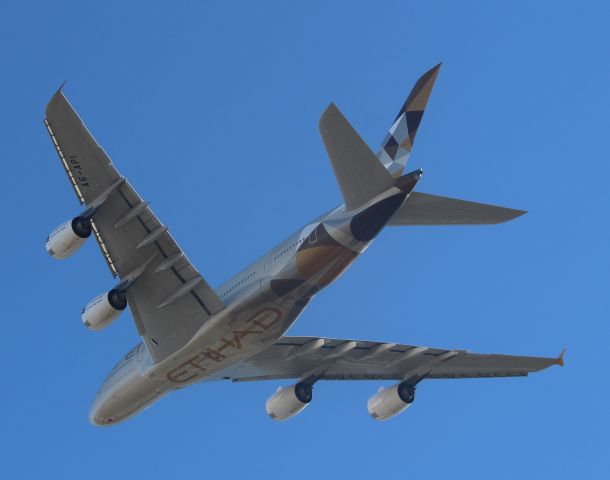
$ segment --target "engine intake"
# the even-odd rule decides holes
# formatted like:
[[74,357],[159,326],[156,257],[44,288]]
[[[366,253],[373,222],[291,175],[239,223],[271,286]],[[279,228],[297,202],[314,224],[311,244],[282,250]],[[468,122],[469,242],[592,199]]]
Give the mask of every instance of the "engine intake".
[[269,416],[274,420],[279,421],[286,420],[294,416],[303,410],[312,400],[312,385],[300,382],[285,388],[278,388],[277,392],[266,401],[266,410]]
[[95,331],[101,330],[118,318],[127,305],[126,292],[122,290],[114,289],[102,294],[96,297],[86,305],[82,312],[82,320],[84,325],[88,328]]
[[407,382],[402,382],[385,389],[382,387],[374,396],[370,398],[367,404],[368,411],[372,418],[379,421],[386,420],[402,412],[413,403],[415,396],[415,387]]
[[69,257],[75,253],[84,243],[91,234],[92,230],[91,222],[90,218],[86,218],[81,216],[78,216],[62,224],[53,231],[47,238],[45,247],[48,253],[53,257],[57,259],[64,259]]

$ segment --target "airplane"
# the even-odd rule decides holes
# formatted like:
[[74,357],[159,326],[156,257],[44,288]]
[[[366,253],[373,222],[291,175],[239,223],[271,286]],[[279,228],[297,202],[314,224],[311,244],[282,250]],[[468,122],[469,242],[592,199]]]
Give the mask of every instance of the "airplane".
[[316,295],[335,280],[368,248],[384,226],[495,224],[516,218],[526,212],[414,191],[422,174],[421,169],[404,173],[425,108],[441,65],[437,65],[418,79],[391,126],[377,155],[371,150],[332,102],[322,114],[318,128],[345,203],[314,219],[214,290],[190,261],[149,205],[119,172],[79,118],[60,87],[46,107],[44,123],[81,207],[79,213],[53,231],[46,240],[46,249],[53,258],[64,259],[75,253],[92,235],[117,284],[88,303],[82,311],[82,323],[95,332],[112,323],[128,306],[142,340],[115,365],[97,392],[88,419],[97,426],[112,426],[142,411],[168,393],[199,382],[219,380],[238,382],[262,380],[291,380],[295,383],[277,390],[266,402],[266,413],[274,420],[285,420],[299,413],[311,402],[314,383],[321,380],[362,380],[395,381],[391,387],[381,388],[367,402],[368,413],[374,420],[389,420],[414,403],[416,385],[426,379],[524,376],[556,364],[563,366],[563,351],[557,358],[472,353],[468,351],[392,343],[284,335]]

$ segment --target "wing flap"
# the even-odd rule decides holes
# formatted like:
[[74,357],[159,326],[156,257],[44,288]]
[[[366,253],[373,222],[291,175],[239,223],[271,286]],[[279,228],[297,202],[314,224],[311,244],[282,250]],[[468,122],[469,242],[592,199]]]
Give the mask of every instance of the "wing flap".
[[468,354],[457,356],[444,363],[434,367],[428,375],[428,378],[467,378],[492,377],[525,376],[529,373],[541,370],[555,364],[559,364],[559,358],[551,358],[524,356],[517,356],[493,354],[480,354],[466,353]]
[[[312,371],[319,370],[323,372],[320,378],[328,380],[402,380],[411,376],[422,375],[428,378],[447,378],[500,377],[523,376],[560,363],[561,358],[518,356],[490,354],[476,354],[460,350],[452,350],[404,345],[395,345],[389,348],[380,348],[384,343],[377,342],[305,337],[284,337],[267,349],[230,370],[221,372],[221,376],[236,381],[247,381],[277,379],[298,379]],[[324,340],[324,346],[310,354],[294,357],[294,352],[303,345],[316,340]],[[355,342],[356,346],[338,357],[333,353],[347,342]],[[376,351],[380,353],[370,355]]]

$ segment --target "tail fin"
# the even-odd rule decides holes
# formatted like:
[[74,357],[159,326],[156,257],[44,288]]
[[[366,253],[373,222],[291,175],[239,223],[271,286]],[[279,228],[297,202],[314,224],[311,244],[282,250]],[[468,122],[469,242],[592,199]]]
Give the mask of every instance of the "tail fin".
[[378,155],[379,159],[394,177],[398,177],[402,174],[409,157],[419,125],[423,116],[424,111],[441,65],[440,63],[419,78],[393,123],[383,143],[382,148]]
[[332,102],[320,117],[319,129],[345,202],[346,208],[352,210],[362,205],[378,194],[393,186],[395,181],[362,139],[334,104]]

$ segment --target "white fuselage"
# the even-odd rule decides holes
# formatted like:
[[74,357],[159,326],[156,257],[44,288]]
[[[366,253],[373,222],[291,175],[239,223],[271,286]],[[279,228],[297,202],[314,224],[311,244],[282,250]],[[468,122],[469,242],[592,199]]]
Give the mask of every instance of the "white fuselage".
[[186,345],[158,363],[153,363],[144,344],[139,344],[126,355],[110,373],[98,392],[90,412],[90,422],[99,425],[110,425],[125,419],[142,410],[169,392],[197,382],[223,378],[223,371],[261,351],[279,339],[299,316],[314,295],[337,278],[368,246],[381,227],[368,237],[365,231],[358,240],[352,233],[352,218],[372,205],[396,196],[399,190],[393,186],[356,211],[348,212],[340,207],[309,224],[221,286],[217,290],[226,307],[208,320]]

